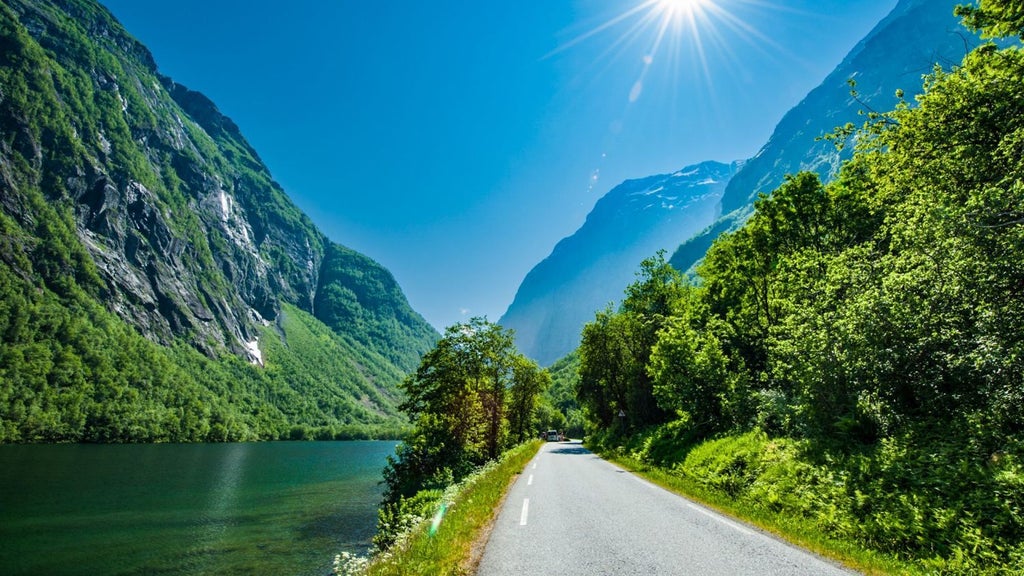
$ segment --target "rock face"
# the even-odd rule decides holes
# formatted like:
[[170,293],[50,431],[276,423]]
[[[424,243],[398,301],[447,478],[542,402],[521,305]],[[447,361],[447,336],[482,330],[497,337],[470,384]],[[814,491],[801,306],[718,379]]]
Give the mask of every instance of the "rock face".
[[[326,291],[347,289],[356,296],[350,303],[362,324],[340,322],[332,311],[327,323],[339,333],[370,344],[382,340],[381,353],[408,370],[436,339],[436,331],[411,309],[390,273],[368,258],[349,259],[362,273],[324,275],[325,255],[347,250],[334,244],[293,204],[231,120],[220,113],[211,100],[159,74],[150,52],[129,35],[105,8],[90,0],[9,0],[1,7],[4,43],[0,60],[5,76],[0,88],[0,190],[3,212],[28,232],[41,224],[31,198],[37,193],[73,218],[78,237],[100,274],[99,297],[105,306],[154,341],[167,344],[183,339],[211,356],[227,352],[249,357],[260,326],[274,322],[285,302],[318,316],[317,297]],[[349,289],[354,277],[373,276],[385,294]],[[413,342],[400,354],[389,350],[389,341]]]
[[[760,193],[770,193],[783,182],[785,175],[807,170],[817,172],[826,182],[835,176],[840,166],[852,153],[852,145],[838,152],[832,143],[818,138],[849,122],[859,126],[866,119],[860,112],[891,110],[897,103],[896,90],[903,89],[909,101],[921,88],[921,77],[931,72],[935,65],[948,66],[961,60],[966,52],[978,43],[977,37],[962,26],[953,11],[959,0],[901,0],[891,13],[878,24],[844,59],[825,80],[784,116],[768,141],[753,158],[746,162],[727,186],[721,201],[722,218],[712,227],[684,243],[672,256],[671,263],[680,270],[687,270],[700,260],[718,234],[741,226],[751,212],[753,202]],[[851,96],[850,79],[856,82],[857,100]]]
[[522,283],[513,302],[499,322],[504,326],[515,329],[518,348],[525,354],[546,366],[577,347],[583,325],[593,319],[595,311],[621,299],[624,289],[631,281],[641,261],[660,250],[671,249],[684,239],[709,225],[716,218],[721,195],[740,164],[706,162],[666,175],[658,175],[622,183],[599,200],[581,228],[558,244],[547,258],[531,270]]

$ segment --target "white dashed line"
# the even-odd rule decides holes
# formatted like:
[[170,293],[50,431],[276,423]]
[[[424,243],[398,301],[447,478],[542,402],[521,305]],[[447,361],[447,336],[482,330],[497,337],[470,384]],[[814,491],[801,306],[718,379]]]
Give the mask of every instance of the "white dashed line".
[[533,475],[531,474],[528,479],[527,486],[532,485],[533,479]]
[[520,525],[523,526],[527,525],[528,512],[529,506],[529,498],[523,500],[523,504],[520,522]]

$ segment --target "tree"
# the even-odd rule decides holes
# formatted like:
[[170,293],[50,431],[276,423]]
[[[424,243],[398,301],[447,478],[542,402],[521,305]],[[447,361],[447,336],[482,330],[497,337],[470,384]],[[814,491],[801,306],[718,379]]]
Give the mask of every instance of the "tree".
[[739,422],[742,411],[738,409],[749,392],[746,385],[746,371],[734,365],[726,355],[720,342],[713,330],[696,331],[690,326],[687,318],[677,317],[669,320],[652,352],[648,369],[654,381],[654,394],[663,409],[682,415],[689,420],[690,426],[706,435],[726,429]]
[[482,318],[473,318],[469,322],[450,326],[433,349],[425,355],[415,373],[408,376],[400,386],[407,396],[400,409],[407,413],[415,426],[411,435],[397,450],[396,457],[390,457],[385,472],[387,487],[385,502],[395,502],[402,497],[409,497],[423,489],[442,488],[463,477],[476,467],[499,456],[509,445],[510,439],[519,441],[533,435],[530,429],[538,395],[550,379],[537,366],[515,350],[512,332]]
[[651,351],[663,326],[679,310],[688,294],[681,275],[664,260],[664,250],[655,255],[642,261],[634,283],[626,288],[626,297],[617,313],[610,308],[596,314],[595,321],[584,326],[579,351],[580,368],[577,395],[592,421],[605,429],[615,423],[622,423],[633,429],[664,422],[670,414],[660,407],[654,398],[652,381],[647,369]]
[[539,396],[551,385],[551,378],[547,370],[541,370],[536,363],[523,356],[517,356],[513,362],[513,372],[508,415],[512,443],[519,443],[535,436],[537,429],[535,424]]
[[964,24],[969,28],[982,31],[985,37],[1018,36],[1024,35],[1024,6],[1017,0],[981,0],[980,6],[961,5],[956,8],[955,14],[964,18]]
[[594,321],[584,326],[579,347],[580,366],[576,394],[589,419],[602,429],[609,429],[615,422],[620,412],[625,413],[628,406],[627,399],[630,375],[635,372],[634,366],[635,356],[631,348],[633,327],[629,316],[615,313],[610,308],[597,313]]

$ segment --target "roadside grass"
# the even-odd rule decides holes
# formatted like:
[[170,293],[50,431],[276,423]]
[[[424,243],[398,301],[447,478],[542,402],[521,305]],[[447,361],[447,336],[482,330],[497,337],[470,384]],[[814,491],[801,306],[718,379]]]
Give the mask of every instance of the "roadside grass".
[[868,575],[903,575],[914,576],[928,574],[922,568],[889,555],[865,549],[855,542],[827,536],[810,520],[747,505],[723,492],[711,489],[683,476],[673,474],[671,470],[646,463],[613,450],[597,451],[602,457],[668,490],[681,495],[726,515],[747,523],[790,543]]
[[464,480],[451,493],[446,492],[441,502],[445,507],[436,530],[432,530],[433,518],[428,518],[419,524],[404,541],[397,543],[386,552],[374,558],[362,573],[370,576],[465,575],[473,573],[485,543],[483,536],[500,509],[500,505],[511,483],[538,451],[543,443],[538,439],[512,449],[500,458]]

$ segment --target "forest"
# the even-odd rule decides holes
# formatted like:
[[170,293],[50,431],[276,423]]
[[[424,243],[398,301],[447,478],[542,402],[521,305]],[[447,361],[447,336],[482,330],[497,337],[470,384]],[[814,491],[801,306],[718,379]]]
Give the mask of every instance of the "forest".
[[[841,126],[829,137],[838,145],[856,145],[856,154],[828,185],[811,173],[792,174],[780,188],[756,201],[754,214],[740,230],[718,237],[692,279],[683,277],[659,255],[645,260],[620,306],[600,311],[583,331],[576,388],[593,446],[667,471],[747,506],[803,519],[823,534],[904,560],[929,573],[1020,573],[1024,564],[1024,252],[1024,51],[988,43],[968,54],[960,65],[925,76],[923,94],[884,113],[866,111],[863,126]],[[957,12],[989,37],[1022,34],[1024,15],[1015,2],[988,1]]]

